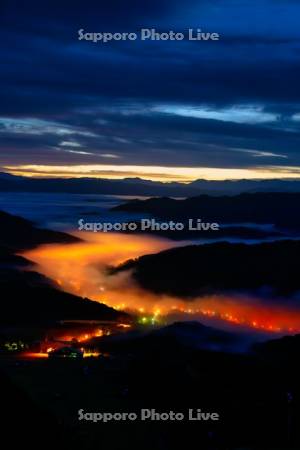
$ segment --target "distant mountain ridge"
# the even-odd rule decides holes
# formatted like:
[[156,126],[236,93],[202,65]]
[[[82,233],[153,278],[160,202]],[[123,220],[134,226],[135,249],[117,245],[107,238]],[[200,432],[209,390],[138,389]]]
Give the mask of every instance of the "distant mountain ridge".
[[166,196],[181,197],[194,196],[202,194],[219,195],[233,195],[245,192],[300,192],[300,179],[249,180],[226,180],[222,181],[196,180],[189,183],[170,182],[166,183],[138,178],[127,178],[114,180],[101,178],[70,178],[66,179],[58,178],[35,178],[16,176],[6,173],[0,171],[0,192],[31,192],[91,194],[153,196]]
[[182,200],[165,197],[161,198],[150,198],[146,200],[141,200],[137,199],[129,201],[111,209],[114,211],[124,211],[132,213],[149,214],[158,218],[167,220],[176,219],[183,220],[187,218],[200,218],[204,221],[226,224],[254,223],[259,224],[272,224],[284,228],[294,230],[300,230],[300,214],[298,206],[300,203],[300,193],[290,193],[278,192],[270,193],[259,192],[255,193],[244,193],[233,196],[214,196],[202,195]]

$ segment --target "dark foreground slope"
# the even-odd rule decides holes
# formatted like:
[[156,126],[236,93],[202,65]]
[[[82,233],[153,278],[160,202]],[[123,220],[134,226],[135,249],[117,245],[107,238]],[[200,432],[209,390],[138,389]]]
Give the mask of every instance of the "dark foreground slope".
[[80,240],[67,234],[37,228],[29,221],[0,211],[0,325],[42,325],[53,321],[65,319],[82,319],[115,320],[121,315],[111,308],[99,303],[64,292],[53,281],[46,278],[33,270],[32,263],[16,253],[22,250],[46,243],[74,243]]
[[103,304],[62,291],[53,283],[36,272],[18,270],[16,269],[6,269],[0,271],[0,291],[1,295],[0,310],[0,325],[44,325],[49,324],[55,321],[67,319],[82,320],[116,320],[121,317],[121,314]]
[[142,287],[155,292],[190,297],[235,290],[256,290],[263,287],[268,287],[274,294],[283,295],[288,295],[300,289],[300,270],[298,260],[300,249],[300,241],[280,241],[253,245],[221,243],[189,246],[172,249],[155,254],[143,256],[135,260],[131,260],[113,270],[113,272],[131,269],[134,277]]

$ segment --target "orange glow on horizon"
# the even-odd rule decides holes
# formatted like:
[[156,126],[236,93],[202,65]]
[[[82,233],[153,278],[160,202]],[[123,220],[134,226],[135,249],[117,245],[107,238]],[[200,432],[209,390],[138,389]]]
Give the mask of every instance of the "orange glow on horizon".
[[93,178],[118,179],[139,177],[145,179],[154,181],[169,182],[175,181],[184,183],[188,183],[198,179],[214,180],[262,179],[289,178],[300,178],[300,168],[297,166],[262,166],[246,168],[229,168],[207,167],[179,167],[157,166],[125,165],[87,165],[45,165],[29,164],[27,165],[13,165],[3,166],[3,170],[13,175],[40,178],[77,178],[88,177]]

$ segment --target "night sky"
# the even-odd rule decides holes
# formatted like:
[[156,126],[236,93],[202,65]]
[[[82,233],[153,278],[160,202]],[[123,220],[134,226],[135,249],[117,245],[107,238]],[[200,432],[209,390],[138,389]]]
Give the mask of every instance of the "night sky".
[[[111,177],[138,176],[155,179],[184,181],[196,178],[282,177],[299,175],[300,76],[300,2],[296,0],[156,0],[66,1],[2,0],[0,7],[1,89],[0,116],[0,170],[17,174],[47,176],[85,175]],[[139,32],[141,28],[154,28],[162,33],[171,30],[187,33],[188,28],[200,28],[205,32],[219,32],[220,41],[123,41],[106,43],[78,40],[78,29],[88,32]]]

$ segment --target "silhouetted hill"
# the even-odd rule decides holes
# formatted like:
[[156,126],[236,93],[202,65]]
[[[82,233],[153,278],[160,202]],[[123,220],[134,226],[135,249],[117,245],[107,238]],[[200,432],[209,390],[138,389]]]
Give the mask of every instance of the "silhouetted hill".
[[254,354],[263,361],[267,363],[271,366],[274,373],[278,372],[282,372],[282,379],[287,380],[288,388],[287,392],[288,396],[287,400],[291,403],[300,400],[300,393],[298,388],[299,384],[299,371],[300,367],[299,363],[300,343],[300,333],[293,336],[285,336],[278,339],[274,339],[253,345]]
[[298,363],[298,359],[300,351],[300,334],[292,336],[285,336],[281,338],[277,339],[273,339],[266,342],[255,345],[255,349],[257,353],[266,357],[288,362],[288,360]]
[[111,272],[132,269],[132,275],[137,282],[146,289],[159,293],[190,297],[236,290],[254,291],[262,287],[269,287],[274,294],[288,295],[300,289],[300,270],[298,261],[300,249],[300,241],[280,241],[276,242],[251,245],[243,244],[231,244],[224,242],[212,244],[188,246],[167,250],[156,254],[143,256],[134,260],[128,261]]
[[[217,230],[210,229],[206,230],[200,229],[191,230],[187,221],[181,218],[180,221],[184,226],[183,230],[169,230],[156,229],[152,230],[151,228],[144,230],[141,225],[141,221],[130,221],[136,224],[136,229],[133,231],[126,230],[125,232],[129,234],[147,233],[176,241],[193,239],[194,240],[206,239],[207,240],[223,240],[232,238],[236,239],[257,240],[275,238],[284,238],[291,237],[288,229],[286,233],[270,229],[266,229],[266,230],[251,226],[222,226],[221,223]],[[297,237],[298,234],[293,233],[293,237]]]
[[206,350],[220,352],[239,352],[247,350],[250,342],[248,338],[237,333],[220,330],[216,328],[204,325],[202,323],[194,321],[178,321],[166,326],[161,327],[157,329],[146,329],[136,330],[123,334],[107,336],[104,338],[94,338],[94,344],[101,350],[112,352],[117,351],[135,351],[143,353],[147,351],[159,347],[161,352],[163,347],[177,349],[185,350],[183,349]]
[[218,351],[229,351],[236,350],[241,347],[241,343],[242,339],[240,335],[217,329],[194,321],[195,322],[177,322],[162,328],[153,332],[150,336],[157,337],[168,337],[172,338],[182,345],[190,348],[194,348]]
[[33,223],[25,219],[0,211],[0,246],[7,247],[18,250],[30,248],[41,244],[50,243],[72,243],[79,242],[79,239],[73,236],[60,232],[37,228]]
[[169,198],[153,198],[146,200],[133,200],[112,209],[115,211],[125,211],[135,213],[147,213],[159,218],[169,220],[173,219],[200,218],[203,222],[234,223],[248,223],[271,224],[292,229],[300,229],[300,209],[296,206],[300,204],[300,193],[276,193],[246,193],[234,196],[224,196],[216,197],[203,195],[182,200],[177,200]]
[[[115,320],[121,315],[116,311],[102,304],[61,291],[54,282],[39,274],[28,269],[32,263],[21,256],[16,256],[15,252],[46,243],[70,243],[79,242],[77,238],[66,234],[37,228],[29,221],[0,211],[0,324],[18,324],[27,325],[32,323],[39,324],[65,319],[86,319]],[[23,270],[25,266],[27,270]]]
[[[0,269],[11,268],[11,267],[18,268],[23,267],[30,266],[32,263],[23,257],[22,257],[18,255],[14,255],[10,249],[6,247],[0,247]],[[0,278],[1,276],[1,271],[0,273]]]

